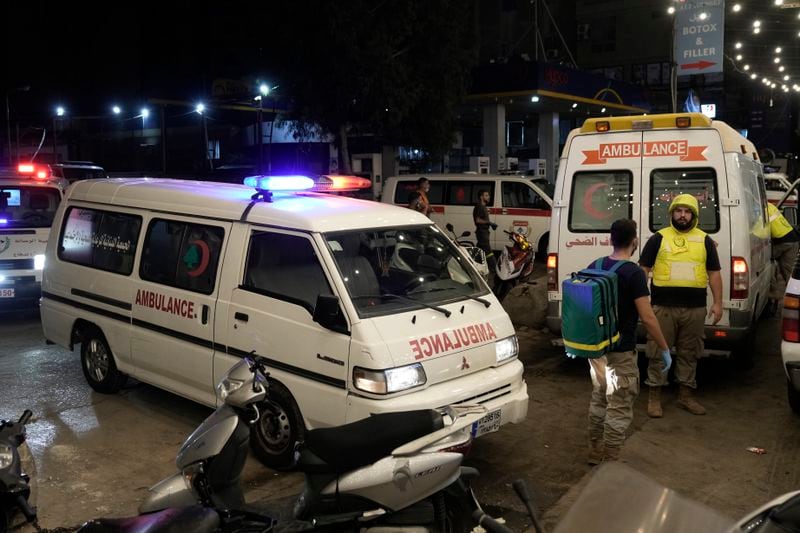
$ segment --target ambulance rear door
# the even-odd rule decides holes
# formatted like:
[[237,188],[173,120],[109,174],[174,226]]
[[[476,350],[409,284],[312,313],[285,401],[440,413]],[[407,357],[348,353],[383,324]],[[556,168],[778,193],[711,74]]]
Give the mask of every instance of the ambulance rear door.
[[[653,233],[670,224],[668,209],[673,199],[680,194],[692,194],[698,201],[700,210],[698,227],[711,236],[715,243],[722,269],[723,291],[723,301],[729,300],[729,288],[731,257],[731,223],[729,214],[732,194],[729,188],[723,151],[719,134],[714,129],[677,129],[645,130],[642,148],[642,209],[639,227],[642,247]],[[728,312],[724,308],[721,326],[729,325]],[[710,288],[708,294],[708,306],[713,302]]]
[[639,219],[641,191],[641,157],[642,133],[638,131],[598,133],[575,136],[569,148],[559,205],[563,206],[557,235],[551,235],[550,250],[558,251],[558,295],[551,294],[550,299],[560,299],[561,282],[573,273],[585,268],[597,258],[611,254],[610,227],[615,220],[622,218]]

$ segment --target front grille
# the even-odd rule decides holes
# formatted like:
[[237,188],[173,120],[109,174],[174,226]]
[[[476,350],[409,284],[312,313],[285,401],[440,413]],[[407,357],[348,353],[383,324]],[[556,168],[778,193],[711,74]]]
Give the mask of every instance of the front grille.
[[4,260],[0,260],[0,270],[19,270],[34,269],[34,259],[30,258],[28,259],[20,259]]
[[458,402],[454,402],[454,404],[483,404],[505,395],[511,394],[511,383],[498,388],[473,396],[459,400]]

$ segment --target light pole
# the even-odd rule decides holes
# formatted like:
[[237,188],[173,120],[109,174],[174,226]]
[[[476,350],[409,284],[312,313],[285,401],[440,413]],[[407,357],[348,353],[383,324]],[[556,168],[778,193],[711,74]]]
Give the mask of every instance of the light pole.
[[209,141],[208,137],[207,124],[205,112],[206,109],[204,103],[198,103],[195,107],[195,112],[198,113],[201,117],[203,129],[204,143],[204,150],[205,158],[207,161],[209,169],[213,171],[213,163],[209,149]]
[[63,117],[65,113],[65,110],[63,106],[57,106],[56,111],[53,117],[53,163],[58,163],[57,140],[57,118]]
[[263,174],[263,100],[270,92],[270,87],[265,83],[261,83],[259,87],[259,94],[255,99],[258,103],[258,110],[257,114],[258,118],[257,132],[258,136],[258,173],[259,175]]
[[11,93],[16,92],[26,92],[30,90],[30,86],[23,86],[15,88],[6,91],[5,95],[6,111],[7,133],[8,161],[9,165],[13,166],[14,162],[12,156],[11,128],[10,125],[10,108],[9,97]]

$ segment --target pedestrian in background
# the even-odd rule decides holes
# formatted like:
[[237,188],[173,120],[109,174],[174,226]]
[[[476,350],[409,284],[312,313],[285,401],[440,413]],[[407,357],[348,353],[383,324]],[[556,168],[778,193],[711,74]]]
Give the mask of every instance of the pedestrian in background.
[[[722,290],[721,269],[715,243],[706,233],[699,229],[699,203],[691,194],[681,194],[673,199],[668,209],[670,225],[651,235],[641,254],[640,263],[648,275],[652,272],[651,301],[668,346],[676,348],[675,376],[679,384],[678,405],[693,414],[702,416],[707,410],[695,399],[697,359],[702,355],[706,313],[707,287],[710,283],[714,302],[708,314],[715,325],[722,317]],[[661,390],[668,382],[660,354],[660,345],[656,339],[649,335],[647,349],[649,361],[647,383],[649,387],[647,414],[654,418],[662,418]]]
[[485,189],[478,190],[478,201],[475,205],[473,211],[473,218],[476,229],[475,230],[476,241],[477,247],[484,251],[489,269],[490,273],[495,272],[496,262],[490,243],[490,235],[489,231],[490,227],[496,230],[497,224],[490,222],[489,215],[488,206],[490,202],[490,195],[489,191]]
[[769,305],[768,312],[774,315],[779,307],[779,303],[783,298],[784,294],[792,269],[797,258],[800,236],[797,231],[782,214],[774,204],[768,204],[768,212],[772,246],[772,259],[777,263],[771,282],[769,294]]
[[[613,253],[603,260],[602,270],[610,270],[618,261],[626,262],[616,269],[618,284],[618,327],[620,338],[612,351],[601,357],[589,359],[593,389],[589,410],[589,433],[590,445],[588,462],[593,465],[605,461],[617,460],[633,417],[633,403],[639,392],[639,374],[636,344],[636,329],[640,317],[649,335],[654,339],[664,363],[663,368],[668,369],[671,363],[669,349],[649,300],[646,275],[640,266],[630,260],[638,248],[638,234],[636,222],[629,219],[619,219],[612,224],[610,234]],[[588,268],[594,268],[594,261]]]
[[415,193],[419,195],[419,201],[415,203],[414,209],[429,217],[433,210],[431,206],[427,195],[430,189],[430,183],[428,179],[424,177],[420,177],[417,182],[417,190],[409,194],[409,207],[411,207],[411,195],[415,194]]
[[423,209],[421,205],[421,196],[419,192],[415,190],[409,193],[407,207],[410,209],[421,212]]

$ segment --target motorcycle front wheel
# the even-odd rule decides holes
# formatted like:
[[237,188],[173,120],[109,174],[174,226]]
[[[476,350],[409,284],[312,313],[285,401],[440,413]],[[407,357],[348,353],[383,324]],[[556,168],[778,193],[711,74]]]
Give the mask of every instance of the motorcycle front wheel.
[[493,291],[498,300],[502,303],[504,299],[510,292],[514,285],[511,281],[498,279],[495,284]]

